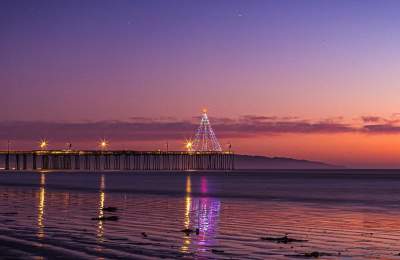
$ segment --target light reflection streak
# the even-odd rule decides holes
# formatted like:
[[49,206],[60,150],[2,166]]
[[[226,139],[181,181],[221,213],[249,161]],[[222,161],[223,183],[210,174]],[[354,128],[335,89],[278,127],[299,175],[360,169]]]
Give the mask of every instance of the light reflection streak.
[[200,231],[198,242],[198,246],[199,245],[209,246],[215,244],[214,239],[217,233],[217,229],[220,210],[220,201],[214,198],[202,197],[198,202],[196,213],[197,213],[198,224]]
[[[188,236],[183,233],[183,244],[181,247],[181,252],[189,252],[190,245],[194,242],[198,246],[197,251],[206,251],[208,246],[214,245],[217,232],[218,221],[220,212],[220,202],[218,199],[209,197],[192,197],[192,184],[190,175],[188,175],[186,181],[185,211],[184,220],[184,228],[194,230],[198,227],[199,231],[199,235],[197,237],[194,233]],[[200,180],[200,193],[206,196],[208,190],[206,177],[202,176]]]
[[64,206],[67,207],[69,206],[70,200],[70,194],[69,192],[65,192],[64,194],[63,203],[64,201]]
[[37,220],[38,224],[38,229],[37,236],[38,238],[42,238],[45,236],[44,229],[44,224],[45,204],[45,187],[46,177],[44,173],[41,173],[40,180],[40,186],[38,196],[38,216]]
[[206,194],[207,192],[207,180],[205,176],[202,176],[201,179],[201,192],[202,194]]
[[[100,192],[98,214],[98,218],[102,218],[104,215],[103,211],[105,198],[105,191],[104,193],[105,187],[105,178],[104,174],[102,174],[100,180]],[[98,240],[99,242],[103,242],[104,240],[104,225],[103,220],[99,220],[98,222],[97,233]]]
[[[191,180],[190,175],[187,175],[186,182],[186,191],[185,204],[185,208],[184,225],[185,229],[188,229],[190,226],[190,213],[192,201],[191,194]],[[183,240],[183,244],[181,248],[181,252],[188,252],[189,246],[191,244],[191,240],[190,236],[188,236],[184,235]]]

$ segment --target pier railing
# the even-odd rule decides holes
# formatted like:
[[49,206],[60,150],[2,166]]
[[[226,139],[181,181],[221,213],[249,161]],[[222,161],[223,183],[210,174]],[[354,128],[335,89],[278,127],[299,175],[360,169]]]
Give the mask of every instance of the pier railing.
[[200,170],[234,170],[234,152],[211,152],[157,151],[100,151],[96,150],[92,151],[56,150],[45,150],[43,151],[0,151],[0,158],[3,158],[0,163],[0,169],[5,170],[82,170],[91,171],[89,170],[99,171],[103,170],[138,171],[156,171],[160,170],[171,171]]

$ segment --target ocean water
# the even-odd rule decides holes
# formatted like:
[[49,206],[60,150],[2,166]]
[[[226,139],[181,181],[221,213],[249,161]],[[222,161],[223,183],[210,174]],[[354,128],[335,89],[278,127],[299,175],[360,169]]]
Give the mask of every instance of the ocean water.
[[[303,259],[312,252],[322,252],[320,259],[400,259],[400,171],[338,171],[266,171],[206,172],[48,172],[36,173],[18,172],[0,173],[0,254],[2,259],[52,259],[56,258],[85,259]],[[287,234],[291,238],[307,240],[302,242],[280,243],[260,239],[264,237],[281,237]],[[118,221],[91,219],[118,215]],[[198,233],[184,234],[183,229],[200,229]],[[102,211],[102,207],[117,207],[117,212]]]

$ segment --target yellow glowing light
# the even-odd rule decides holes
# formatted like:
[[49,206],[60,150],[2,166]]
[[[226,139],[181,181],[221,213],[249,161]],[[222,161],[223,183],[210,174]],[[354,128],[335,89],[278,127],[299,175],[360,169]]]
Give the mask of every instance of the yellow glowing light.
[[41,150],[45,150],[47,148],[48,144],[47,140],[43,139],[39,142],[39,148],[40,146]]
[[186,150],[188,151],[192,151],[193,149],[193,142],[190,140],[186,140],[185,145]]
[[100,148],[103,150],[107,148],[108,144],[108,142],[104,139],[102,139],[99,144]]
[[205,113],[207,113],[207,108],[203,108],[202,112]]

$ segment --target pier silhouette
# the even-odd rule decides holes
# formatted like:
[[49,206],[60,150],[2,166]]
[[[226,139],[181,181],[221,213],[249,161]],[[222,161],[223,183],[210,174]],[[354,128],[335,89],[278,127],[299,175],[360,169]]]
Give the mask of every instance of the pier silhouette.
[[93,170],[98,171],[102,170],[129,171],[163,171],[208,170],[234,170],[234,153],[231,151],[226,152],[206,151],[202,152],[186,151],[101,151],[97,150],[87,151],[63,150],[36,150],[34,151],[0,151],[0,158],[2,158],[0,168],[4,170],[82,170],[88,171]]

